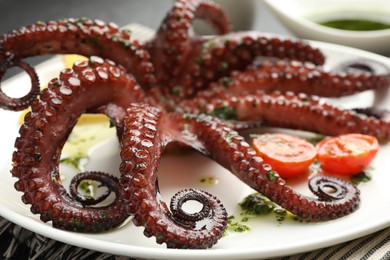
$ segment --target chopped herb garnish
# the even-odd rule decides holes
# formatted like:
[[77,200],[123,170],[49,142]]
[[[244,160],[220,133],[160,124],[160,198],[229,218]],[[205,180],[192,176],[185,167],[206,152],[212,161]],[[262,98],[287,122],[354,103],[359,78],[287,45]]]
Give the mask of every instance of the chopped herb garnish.
[[285,209],[277,208],[278,209],[274,209],[275,216],[277,220],[278,221],[280,222],[285,220],[286,217],[288,213]]
[[227,69],[228,67],[228,63],[226,62],[224,62],[220,64],[219,69],[220,70],[222,71]]
[[227,88],[227,86],[228,88],[231,82],[231,78],[229,77],[224,77],[223,76],[222,81],[223,86]]
[[272,170],[268,170],[270,171],[267,171],[266,175],[269,180],[271,181],[275,180],[278,176],[276,172]]
[[241,223],[241,222],[236,220],[234,216],[229,216],[227,220],[227,226],[224,235],[226,235],[228,231],[233,232],[235,232],[242,233],[250,230],[250,227],[246,225]]
[[267,216],[273,214],[278,222],[282,222],[288,217],[294,219],[292,220],[297,220],[302,221],[298,217],[286,210],[282,208],[264,196],[259,193],[255,193],[245,197],[243,201],[239,204],[242,210],[241,215],[245,215],[244,216],[241,221],[243,222],[247,222],[250,216]]
[[171,88],[170,91],[172,95],[178,96],[180,93],[180,89],[182,89],[178,86]]
[[131,42],[122,40],[118,40],[118,42],[123,48],[127,50],[130,49],[131,45]]
[[215,108],[211,115],[216,117],[222,120],[236,120],[238,117],[237,113],[234,107],[228,106],[224,106],[216,108]]
[[233,139],[233,138],[237,138],[235,139],[242,141],[245,139],[243,137],[238,134],[238,133],[239,132],[231,131],[227,133],[226,137],[226,141],[230,143]]
[[78,187],[81,191],[84,194],[90,196],[94,196],[95,193],[96,195],[96,191],[98,187],[98,186],[96,182],[91,180],[85,180],[81,181]]
[[161,102],[166,103],[168,102],[168,100],[162,93],[159,97]]
[[314,145],[315,145],[319,142],[325,139],[328,136],[317,134],[307,139],[307,141],[308,141]]
[[366,172],[362,171],[364,172],[361,172],[351,176],[351,182],[356,185],[357,185],[363,182],[367,182],[371,180],[371,176],[369,176]]
[[239,204],[246,214],[257,215],[267,215],[271,213],[274,209],[275,208],[275,204],[265,197],[258,193],[256,193],[248,196],[244,198],[243,202]]
[[38,162],[40,162],[42,158],[41,154],[37,153],[36,152],[33,156],[35,161]]
[[65,158],[60,160],[60,163],[65,164],[79,170],[81,170],[80,167],[80,161],[84,159],[88,159],[87,157],[83,156],[73,156],[71,157]]
[[84,24],[84,23],[92,21],[90,20],[92,19],[85,17],[81,17],[83,18],[78,18],[76,21],[76,23],[80,24]]
[[204,59],[200,57],[196,59],[196,63],[199,65],[203,65],[204,61]]
[[204,177],[199,180],[201,184],[210,185],[214,185],[218,184],[219,180],[217,178],[210,176],[208,177]]
[[89,36],[85,42],[90,45],[91,45],[95,48],[98,49],[102,49],[103,47],[100,42],[99,39],[100,38]]

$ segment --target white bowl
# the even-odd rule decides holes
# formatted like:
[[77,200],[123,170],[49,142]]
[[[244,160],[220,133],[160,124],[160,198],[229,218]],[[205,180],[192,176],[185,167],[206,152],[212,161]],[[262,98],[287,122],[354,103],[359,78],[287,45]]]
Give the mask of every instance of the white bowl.
[[297,37],[340,44],[383,54],[390,54],[390,29],[377,30],[373,31],[355,31],[335,29],[321,25],[318,22],[335,19],[366,19],[380,21],[390,24],[390,0],[265,0],[265,2],[286,27],[292,31]]

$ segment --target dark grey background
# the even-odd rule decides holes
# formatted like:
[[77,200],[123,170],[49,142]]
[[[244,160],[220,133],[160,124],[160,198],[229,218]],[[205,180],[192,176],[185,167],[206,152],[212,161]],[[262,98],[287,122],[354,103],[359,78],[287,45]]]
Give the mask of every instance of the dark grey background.
[[[17,29],[22,26],[26,26],[39,21],[57,20],[71,17],[76,18],[88,17],[89,18],[102,20],[106,22],[113,22],[121,26],[133,23],[137,23],[155,29],[157,29],[167,12],[172,6],[174,0],[72,0],[33,0],[29,1],[23,0],[0,0],[0,35],[4,34],[12,30]],[[224,1],[235,1],[241,4],[237,7],[241,10],[232,10],[235,12],[244,11],[246,1],[255,3],[245,10],[253,15],[253,20],[251,28],[235,28],[238,29],[252,29],[261,31],[293,36],[277,19],[269,10],[261,0],[221,0]],[[34,57],[26,59],[29,64],[36,65],[49,57]],[[10,68],[3,79],[4,80],[22,71],[18,68]]]
[[[172,5],[173,0],[76,0],[64,0],[60,1],[54,0],[36,0],[32,1],[20,0],[0,0],[0,35],[21,26],[28,25],[37,21],[57,20],[63,18],[73,17],[77,18],[82,17],[95,18],[103,20],[107,22],[110,21],[114,22],[121,26],[131,23],[139,23],[152,28],[157,28],[166,13]],[[254,28],[258,30],[269,32],[291,35],[285,27],[281,25],[262,2],[261,0],[256,0],[255,8],[256,16],[254,23]],[[247,0],[235,0],[242,3]]]

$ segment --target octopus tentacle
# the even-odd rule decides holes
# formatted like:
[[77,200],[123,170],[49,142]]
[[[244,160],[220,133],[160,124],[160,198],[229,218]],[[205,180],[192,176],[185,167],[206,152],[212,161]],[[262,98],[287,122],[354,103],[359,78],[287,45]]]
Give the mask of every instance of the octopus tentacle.
[[338,97],[348,95],[365,91],[386,88],[390,86],[390,72],[382,75],[377,75],[370,73],[340,73],[327,72],[310,64],[293,61],[293,62],[282,60],[274,61],[266,60],[261,63],[251,67],[242,72],[233,72],[229,78],[224,78],[224,89],[232,94],[238,94],[244,91],[249,92],[254,92],[257,90],[262,90],[268,92],[275,91],[301,93],[326,97]]
[[15,60],[14,56],[8,54],[7,56],[0,50],[0,81],[6,70],[11,67],[15,67],[16,66],[21,68],[27,73],[30,78],[31,82],[31,87],[28,93],[21,97],[16,98],[8,96],[0,87],[0,108],[16,111],[19,111],[28,107],[37,96],[39,94],[40,90],[39,78],[34,68],[23,62],[19,60]]
[[[330,200],[323,200],[324,196],[322,193],[318,199],[302,195],[298,193],[285,183],[272,168],[270,165],[263,163],[263,159],[255,154],[257,153],[244,140],[237,132],[230,129],[223,123],[216,120],[209,116],[202,115],[190,120],[186,120],[186,124],[190,124],[188,131],[194,133],[201,142],[211,158],[229,170],[245,183],[285,209],[295,214],[303,219],[312,220],[322,220],[331,219],[349,214],[358,207],[360,199],[360,192],[353,184],[340,180],[336,181],[338,186],[342,187],[343,191],[336,199]],[[333,178],[322,177],[311,182],[312,188],[321,185],[330,185],[329,182],[335,182]],[[327,181],[329,184],[322,184]]]
[[253,94],[245,94],[237,96],[233,96],[221,94],[218,96],[211,95],[207,97],[203,96],[198,99],[194,99],[188,102],[185,106],[193,109],[187,109],[188,112],[197,113],[204,111],[209,114],[216,115],[215,111],[225,107],[229,109],[231,118],[224,118],[242,121],[255,121],[259,122],[263,125],[303,130],[329,135],[337,135],[349,133],[359,133],[376,136],[378,138],[390,138],[390,122],[356,112],[352,110],[345,110],[324,102],[321,102],[318,97],[311,97],[304,94],[295,95],[291,92],[284,94],[277,92],[270,93],[258,92]]
[[219,34],[225,34],[231,32],[231,27],[227,17],[218,5],[208,0],[181,0],[176,2],[174,6],[163,21],[161,26],[156,33],[154,38],[147,44],[152,57],[153,63],[156,69],[156,76],[160,83],[167,82],[180,74],[180,69],[186,61],[192,50],[194,45],[200,45],[195,42],[203,40],[193,37],[192,26],[193,20],[198,19],[206,20],[214,27]]
[[150,57],[148,53],[141,44],[136,41],[131,39],[131,34],[126,30],[120,30],[117,25],[112,23],[106,24],[99,20],[84,19],[69,19],[60,21],[38,22],[32,25],[18,29],[4,35],[0,39],[0,48],[11,54],[16,59],[21,59],[32,56],[50,54],[80,54],[88,57],[94,55],[103,57],[114,61],[123,66],[136,77],[137,81],[146,89],[156,82],[153,72],[154,68],[150,61]]
[[357,108],[351,109],[354,111],[360,114],[366,115],[367,116],[376,118],[382,121],[390,122],[390,111],[385,109],[379,109],[371,107],[372,108]]
[[[198,189],[191,189],[189,190],[184,190],[180,191],[173,196],[171,200],[170,209],[172,213],[174,218],[179,221],[185,225],[191,225],[194,229],[196,226],[196,222],[204,219],[210,215],[211,211],[211,207],[210,203],[206,198],[210,196],[205,197],[202,193],[206,193]],[[199,212],[191,213],[186,212],[182,207],[186,202],[193,200],[200,202],[202,204],[202,208]]]
[[209,83],[223,77],[228,76],[231,72],[236,70],[241,71],[246,69],[249,65],[253,64],[258,57],[281,57],[292,60],[298,60],[307,62],[311,62],[317,65],[324,64],[324,56],[320,51],[301,41],[296,41],[289,39],[283,39],[275,37],[270,38],[267,35],[256,32],[244,33],[231,33],[227,35],[219,36],[214,37],[205,42],[193,56],[191,62],[188,62],[188,74],[181,79],[181,85],[186,86],[187,95],[192,94],[197,90],[202,89],[207,87]]
[[219,200],[206,192],[195,190],[191,190],[188,196],[184,194],[184,199],[195,200],[205,202],[204,206],[208,210],[202,210],[199,218],[184,220],[182,215],[177,210],[181,203],[175,201],[178,197],[180,202],[182,195],[175,195],[173,203],[174,213],[170,212],[167,205],[163,202],[156,183],[158,166],[163,149],[172,139],[178,131],[176,128],[179,123],[170,121],[170,117],[165,117],[160,111],[153,107],[135,104],[129,107],[127,116],[125,120],[125,130],[123,135],[121,155],[122,161],[120,168],[121,174],[121,181],[124,186],[124,198],[129,206],[129,211],[133,216],[134,225],[145,227],[144,234],[148,237],[155,235],[157,243],[166,243],[168,248],[207,248],[215,244],[222,235],[226,225],[227,215],[225,210]]
[[121,108],[125,109],[133,100],[143,101],[143,93],[133,78],[128,75],[123,67],[113,66],[111,62],[93,56],[90,60],[76,63],[73,68],[62,71],[59,78],[51,81],[47,89],[40,95],[40,99],[33,102],[30,113],[25,116],[25,121],[20,130],[20,135],[15,144],[16,150],[13,156],[13,165],[12,174],[19,179],[15,184],[16,189],[24,192],[23,199],[24,203],[31,204],[31,211],[39,215],[44,222],[52,220],[54,227],[63,229],[87,232],[96,232],[110,229],[119,225],[129,216],[123,204],[121,190],[115,190],[116,198],[110,205],[93,208],[87,207],[83,204],[73,200],[62,185],[59,170],[59,162],[62,148],[71,130],[81,114],[112,103],[120,116]]
[[332,70],[333,72],[337,72],[356,73],[366,72],[374,74],[385,74],[389,72],[389,68],[385,65],[382,63],[373,60],[367,59],[359,59],[355,58],[355,59],[348,60],[339,64],[334,68]]
[[[72,179],[70,184],[69,191],[72,197],[77,201],[86,206],[95,205],[104,201],[113,192],[117,191],[121,189],[119,182],[119,179],[114,176],[105,173],[99,172],[92,171],[94,172],[85,172],[75,175]],[[100,183],[98,188],[103,187],[109,188],[105,192],[97,197],[90,195],[85,195],[79,192],[79,185],[84,181],[92,181]]]
[[[368,62],[343,64],[330,72],[320,69],[325,59],[321,52],[304,42],[253,32],[230,33],[230,23],[221,8],[206,0],[178,0],[153,39],[141,43],[132,39],[129,31],[119,29],[116,25],[88,19],[71,19],[60,21],[40,22],[0,36],[0,79],[9,67],[19,66],[28,73],[32,81],[31,91],[22,98],[10,98],[0,88],[0,107],[13,110],[19,110],[31,104],[31,112],[27,113],[15,144],[11,174],[17,178],[15,188],[23,193],[22,202],[31,205],[31,211],[45,221],[51,221],[56,228],[86,232],[99,232],[119,226],[132,214],[135,225],[144,227],[146,237],[155,236],[157,243],[164,243],[170,248],[207,248],[213,246],[222,236],[227,223],[227,213],[219,199],[205,191],[194,189],[185,189],[174,195],[169,206],[164,202],[159,190],[157,175],[162,152],[173,143],[191,148],[212,159],[230,171],[246,184],[297,216],[309,220],[327,220],[347,215],[357,209],[360,199],[359,190],[352,184],[332,177],[315,176],[309,180],[310,197],[295,191],[257,154],[237,131],[262,125],[299,129],[330,135],[358,132],[382,138],[390,138],[390,113],[370,110],[344,110],[323,102],[318,97],[306,95],[342,96],[369,89],[379,89],[389,86],[390,74],[386,66]],[[83,172],[72,179],[69,193],[60,180],[59,166],[62,148],[80,116],[85,113],[104,113],[116,128],[121,147],[120,179],[101,172]],[[34,70],[21,60],[31,56],[58,53],[75,53],[90,57],[89,61],[77,61],[71,69],[63,70],[58,79],[53,79],[40,94],[38,78]],[[193,19],[202,19],[214,26],[219,35],[211,38],[198,37],[191,32]],[[78,185],[85,180],[91,180],[101,184],[107,192],[92,198],[78,193]],[[195,213],[187,213],[184,206],[187,201],[198,201],[203,208]],[[291,90],[298,93],[303,91],[308,94],[293,94]],[[356,75],[355,70],[365,71]]]
[[318,175],[320,176],[315,176],[310,179],[309,182],[309,187],[312,192],[321,199],[327,201],[337,199],[342,199],[346,196],[347,190],[345,187],[346,183],[346,182],[340,179],[329,176],[322,176]]

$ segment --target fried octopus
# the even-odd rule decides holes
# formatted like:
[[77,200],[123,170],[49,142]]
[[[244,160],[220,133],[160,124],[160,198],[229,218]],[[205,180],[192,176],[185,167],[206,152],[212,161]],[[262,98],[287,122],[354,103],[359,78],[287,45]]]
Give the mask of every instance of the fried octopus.
[[[390,138],[390,123],[380,117],[369,116],[353,110],[344,110],[322,102],[315,95],[338,97],[362,91],[389,87],[390,74],[327,72],[319,68],[324,62],[324,54],[301,41],[274,37],[256,32],[231,32],[229,21],[218,6],[206,0],[178,0],[168,14],[153,38],[145,42],[133,41],[130,31],[97,20],[73,19],[37,23],[3,35],[0,39],[0,77],[9,67],[19,66],[26,70],[32,81],[31,91],[23,98],[12,98],[0,91],[0,106],[5,109],[18,110],[31,106],[31,111],[26,115],[15,145],[12,174],[17,178],[15,188],[25,194],[21,198],[42,221],[52,221],[53,227],[82,232],[96,232],[108,230],[120,225],[131,216],[135,225],[145,226],[144,235],[155,237],[158,243],[165,243],[170,248],[210,248],[222,237],[227,221],[227,214],[221,202],[208,192],[197,189],[182,190],[173,197],[169,206],[163,200],[159,192],[157,174],[161,156],[167,145],[174,143],[189,147],[210,158],[229,170],[249,186],[303,219],[317,221],[337,218],[352,213],[359,205],[359,190],[349,182],[326,176],[316,176],[309,180],[309,186],[316,197],[309,197],[297,193],[268,165],[255,152],[237,131],[262,125],[301,129],[329,135],[358,132],[382,138]],[[74,176],[69,194],[61,183],[59,169],[61,150],[78,119],[84,113],[105,113],[117,129],[121,147],[120,178],[101,172],[85,172]],[[38,78],[33,68],[22,62],[24,58],[37,55],[70,53],[88,56],[90,60],[76,62],[72,69],[64,69],[58,78],[50,81],[48,88],[40,92]],[[85,179],[98,181],[109,190],[98,198],[85,197],[76,190],[79,183]],[[204,19],[215,28],[217,36],[206,38],[193,35],[191,22],[195,19]],[[203,206],[199,212],[189,214],[181,207],[189,200],[199,201]],[[115,199],[110,205],[102,206],[98,204],[111,192],[115,193]]]

